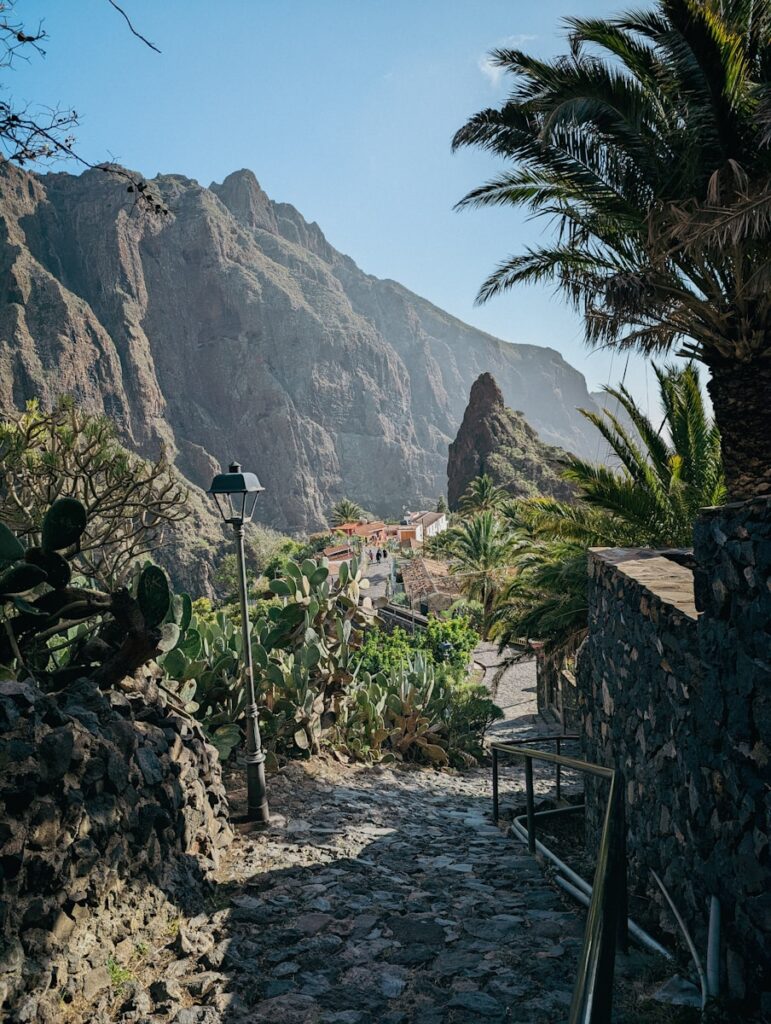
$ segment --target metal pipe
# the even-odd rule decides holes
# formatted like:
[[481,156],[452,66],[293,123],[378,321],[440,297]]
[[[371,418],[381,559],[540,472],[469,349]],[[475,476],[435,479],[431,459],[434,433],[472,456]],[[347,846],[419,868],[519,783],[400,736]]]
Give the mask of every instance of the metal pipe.
[[710,902],[710,908],[708,932],[707,965],[707,985],[709,998],[717,998],[720,993],[720,947],[721,925],[721,906],[717,897],[713,895]]
[[[669,960],[673,959],[666,949],[657,942],[635,923],[632,919],[628,919],[628,928],[630,936],[641,946],[648,948]],[[578,902],[587,907],[590,905],[590,896],[559,875],[555,875],[554,881],[565,891],[575,898]]]
[[[588,906],[593,892],[592,886],[588,883],[539,840],[536,840],[536,850],[550,861],[561,871],[565,878],[555,877],[556,881],[584,905]],[[671,961],[674,957],[667,950],[633,921],[628,919],[629,932],[637,942]],[[520,815],[512,822],[512,830],[523,842],[527,842],[527,833],[521,822],[525,815]],[[572,811],[575,807],[538,812],[538,815],[555,815]],[[583,805],[575,805],[576,810],[583,809]]]
[[259,726],[259,716],[256,698],[251,641],[251,624],[249,615],[244,547],[244,522],[237,520],[233,523],[236,540],[238,571],[239,597],[242,623],[242,654],[247,686],[248,703],[245,710],[246,718],[247,820],[266,826],[270,821],[264,763],[265,755],[262,750]]
[[657,873],[651,869],[651,874],[659,887],[675,918],[681,930],[683,937],[691,955],[699,977],[702,996],[702,1009],[704,1009],[708,1001],[708,992],[707,977],[693,939],[682,916],[678,910],[670,893]]

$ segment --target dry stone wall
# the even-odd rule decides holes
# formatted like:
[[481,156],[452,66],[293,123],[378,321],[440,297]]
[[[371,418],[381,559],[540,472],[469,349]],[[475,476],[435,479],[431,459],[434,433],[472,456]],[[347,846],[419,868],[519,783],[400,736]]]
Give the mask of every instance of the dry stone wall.
[[[630,886],[633,893],[655,896],[651,869],[659,873],[704,951],[710,896],[717,895],[722,907],[724,983],[731,996],[757,1002],[771,991],[771,867],[768,838],[771,798],[770,745],[771,729],[771,589],[771,501],[763,500],[704,513],[695,531],[695,574],[660,553],[604,549],[589,554],[589,635],[578,656],[577,672],[583,751],[587,759],[620,769],[625,781]],[[605,796],[600,787],[589,785],[587,827],[591,837],[599,836]],[[662,905],[661,924],[673,933],[677,928]]]
[[115,691],[104,694],[90,681],[81,680],[58,694],[44,694],[32,682],[0,681],[0,1019],[17,1022],[58,1021],[68,1001],[92,1008],[94,1020],[111,994],[110,963],[128,964],[136,945],[156,935],[180,914],[192,912],[203,895],[206,879],[232,837],[216,751],[206,743],[198,726],[161,708]]

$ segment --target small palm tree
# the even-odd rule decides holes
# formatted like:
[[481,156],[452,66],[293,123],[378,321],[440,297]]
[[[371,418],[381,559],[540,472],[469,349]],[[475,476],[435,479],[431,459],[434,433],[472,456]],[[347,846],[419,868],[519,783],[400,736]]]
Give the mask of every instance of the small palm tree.
[[[610,533],[627,534],[636,546],[678,547],[691,545],[693,524],[700,508],[721,504],[725,499],[725,485],[718,429],[706,413],[697,367],[689,363],[684,367],[654,367],[659,386],[660,401],[664,411],[663,423],[657,428],[639,408],[625,386],[604,389],[627,413],[638,436],[626,429],[617,418],[605,409],[602,414],[580,411],[598,429],[621,464],[621,472],[570,456],[563,476],[576,485],[584,503],[609,515],[615,524]],[[575,518],[575,511],[555,502],[553,506]],[[596,531],[598,524],[595,516],[591,527]]]
[[500,487],[496,485],[491,477],[485,473],[471,480],[459,502],[459,510],[462,516],[472,516],[484,511],[497,511],[501,509],[507,500],[507,493]]
[[461,588],[468,598],[481,601],[483,611],[482,634],[487,638],[492,620],[495,601],[508,574],[512,550],[512,536],[503,523],[492,511],[487,510],[463,521],[453,529],[450,549],[451,559],[451,571],[461,576]]
[[621,465],[617,471],[570,457],[564,475],[576,485],[579,499],[571,504],[544,497],[508,503],[503,514],[509,530],[518,539],[511,562],[515,572],[498,603],[493,622],[494,632],[501,645],[526,635],[545,640],[549,646],[569,648],[580,641],[586,626],[586,548],[598,546],[680,547],[690,545],[694,519],[701,507],[723,503],[725,496],[719,436],[705,409],[696,366],[656,369],[664,421],[657,430],[623,387],[605,389],[624,408],[635,429],[629,431],[611,413],[583,413],[600,431]]
[[502,649],[525,638],[537,638],[545,641],[547,651],[559,650],[565,654],[572,653],[587,633],[587,547],[575,541],[559,539],[541,540],[532,536],[528,542],[523,543],[520,551],[513,561],[514,572],[497,605],[492,620],[492,630]]
[[554,60],[540,60],[514,48],[493,51],[493,61],[513,76],[513,91],[500,109],[486,109],[472,117],[455,136],[454,146],[479,146],[512,161],[513,167],[468,194],[460,205],[516,205],[556,221],[555,238],[504,261],[480,288],[480,302],[522,282],[553,281],[583,314],[588,343],[660,353],[677,347],[706,364],[710,372],[709,389],[721,438],[729,493],[737,500],[771,492],[768,397],[771,392],[771,153],[769,139],[771,80],[771,0],[658,0],[649,7],[608,19],[568,18],[570,53]]
[[337,502],[333,507],[331,515],[331,525],[338,526],[351,522],[358,522],[364,518],[364,512],[361,506],[357,503],[348,498],[344,497]]

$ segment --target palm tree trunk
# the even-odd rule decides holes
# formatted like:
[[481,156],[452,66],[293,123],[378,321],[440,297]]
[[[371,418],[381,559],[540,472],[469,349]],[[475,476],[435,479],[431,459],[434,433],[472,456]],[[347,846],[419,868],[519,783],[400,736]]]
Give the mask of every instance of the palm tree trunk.
[[493,606],[493,590],[489,580],[485,578],[483,597],[483,639],[488,639],[489,632],[492,620]]
[[713,366],[707,387],[712,400],[715,418],[720,432],[728,498],[735,501],[771,494],[771,357],[747,363]]

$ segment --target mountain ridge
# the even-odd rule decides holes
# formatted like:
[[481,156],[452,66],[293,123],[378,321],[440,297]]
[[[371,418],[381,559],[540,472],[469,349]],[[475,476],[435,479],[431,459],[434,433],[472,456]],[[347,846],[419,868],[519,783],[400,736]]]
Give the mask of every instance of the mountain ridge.
[[593,441],[576,407],[594,405],[583,378],[553,349],[507,342],[465,324],[395,281],[368,274],[328,242],[320,227],[287,203],[273,202],[246,168],[206,187],[183,175],[159,175],[153,181],[170,212],[166,218],[151,218],[126,205],[124,190],[102,172],[34,175],[2,163],[0,173],[0,408],[18,408],[31,396],[49,402],[67,390],[88,407],[111,416],[127,444],[145,456],[165,445],[188,480],[203,487],[218,466],[236,458],[257,472],[265,487],[258,518],[285,531],[300,532],[321,527],[334,500],[348,493],[380,515],[400,515],[403,505],[423,505],[444,491],[447,447],[459,428],[471,382],[486,369],[497,377],[509,406],[522,409],[543,440],[585,454]]

